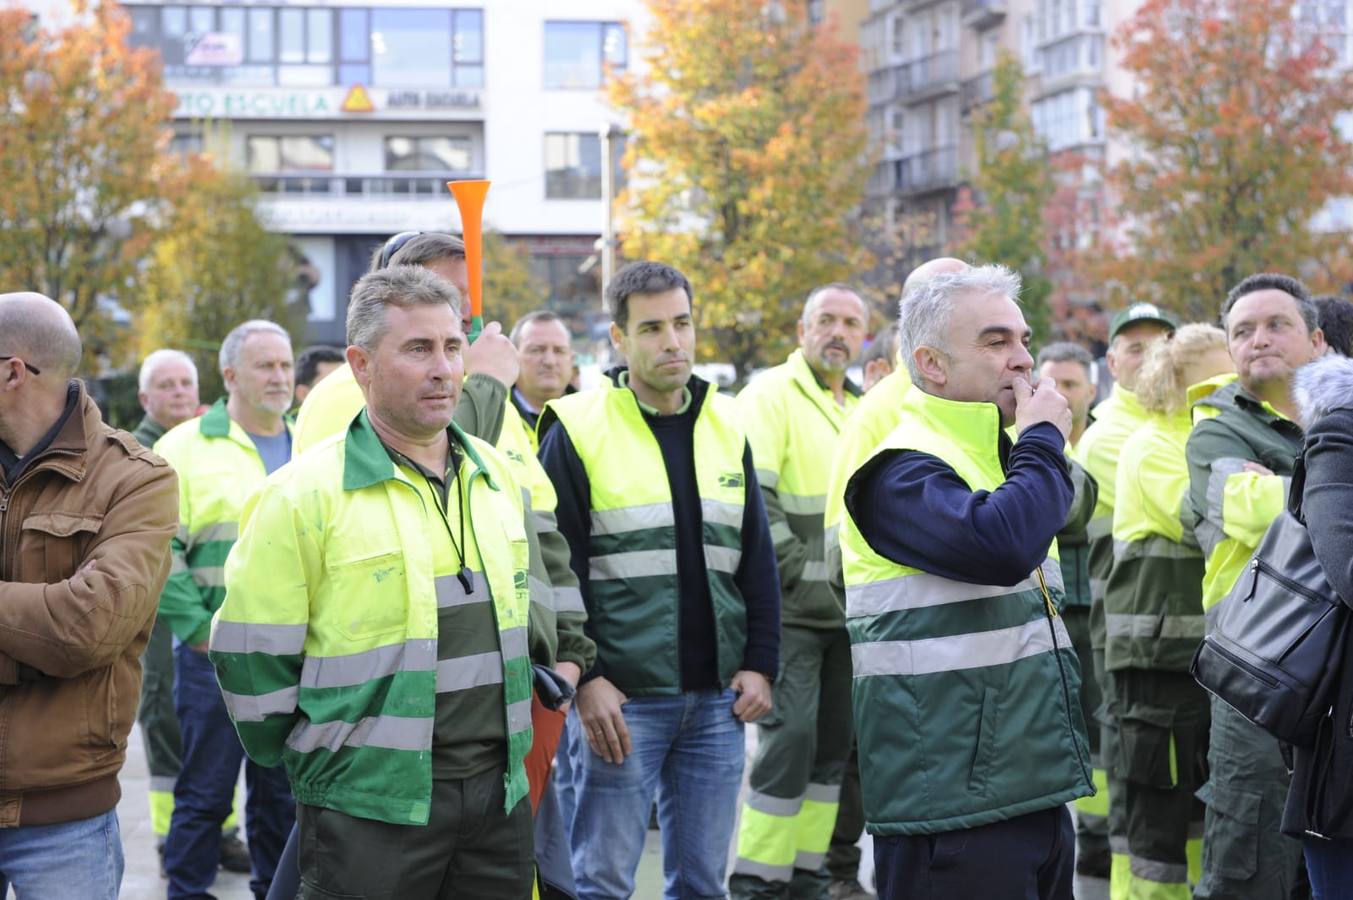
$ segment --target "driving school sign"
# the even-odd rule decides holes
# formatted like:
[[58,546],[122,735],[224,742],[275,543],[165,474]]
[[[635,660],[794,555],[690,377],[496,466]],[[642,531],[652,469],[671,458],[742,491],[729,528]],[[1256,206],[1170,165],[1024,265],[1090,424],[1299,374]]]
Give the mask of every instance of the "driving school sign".
[[177,90],[178,103],[174,116],[180,119],[336,119],[360,118],[374,114],[387,119],[479,119],[483,116],[480,94],[475,91],[395,91],[365,88],[365,103],[351,103],[352,88],[346,87],[304,89],[195,87]]

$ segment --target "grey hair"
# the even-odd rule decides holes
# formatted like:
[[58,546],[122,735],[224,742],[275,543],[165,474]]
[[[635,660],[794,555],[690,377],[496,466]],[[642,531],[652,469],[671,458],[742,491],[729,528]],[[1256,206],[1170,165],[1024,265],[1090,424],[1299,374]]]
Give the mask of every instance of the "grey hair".
[[187,366],[191,372],[194,382],[197,383],[199,378],[197,368],[191,356],[181,350],[162,348],[154,351],[147,356],[139,368],[138,383],[139,391],[143,393],[149,390],[156,370],[164,363],[177,362]]
[[460,295],[454,286],[421,267],[399,265],[366,274],[354,286],[349,299],[346,322],[347,342],[372,352],[388,329],[387,308],[391,306],[406,308],[417,305],[448,305],[459,320]]
[[265,333],[276,334],[286,339],[289,345],[291,341],[290,335],[283,327],[272,321],[263,319],[253,319],[240,324],[230,331],[222,343],[219,353],[218,365],[222,376],[227,368],[234,369],[238,364],[244,343],[252,334]]
[[1081,364],[1086,370],[1093,384],[1095,374],[1095,365],[1092,357],[1088,350],[1079,344],[1068,341],[1062,341],[1049,344],[1043,347],[1038,354],[1035,364],[1035,370],[1040,368],[1047,362],[1073,362]]
[[78,330],[64,306],[45,296],[34,292],[0,293],[0,353],[19,356],[56,380],[68,379],[78,370],[83,350]]
[[834,290],[849,293],[855,296],[859,302],[867,322],[868,316],[868,306],[855,288],[845,282],[832,282],[813,288],[806,298],[800,318],[806,327],[809,323],[809,315],[815,304],[824,293]]
[[1003,265],[992,264],[972,267],[963,271],[937,274],[910,288],[900,300],[898,334],[900,352],[914,383],[921,383],[921,375],[915,357],[918,348],[925,346],[947,353],[946,336],[955,300],[966,294],[999,294],[1018,302],[1021,285],[1020,275]]

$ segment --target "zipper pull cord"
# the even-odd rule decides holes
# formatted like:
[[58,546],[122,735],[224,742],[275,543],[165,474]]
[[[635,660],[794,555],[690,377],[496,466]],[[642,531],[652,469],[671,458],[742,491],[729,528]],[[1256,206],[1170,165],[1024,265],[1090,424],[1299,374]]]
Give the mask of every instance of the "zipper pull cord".
[[1050,593],[1045,580],[1041,564],[1036,570],[1036,574],[1045,603],[1050,617],[1057,618],[1059,615],[1051,598]]

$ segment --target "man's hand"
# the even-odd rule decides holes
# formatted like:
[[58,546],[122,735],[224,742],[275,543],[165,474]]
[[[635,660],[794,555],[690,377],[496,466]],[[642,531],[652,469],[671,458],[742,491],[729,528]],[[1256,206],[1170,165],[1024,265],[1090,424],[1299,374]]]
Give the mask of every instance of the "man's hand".
[[732,714],[745,723],[755,722],[771,710],[772,704],[771,685],[766,676],[758,672],[744,670],[736,672],[729,686],[740,695],[732,707]]
[[1016,405],[1016,432],[1022,435],[1027,428],[1042,422],[1050,422],[1060,430],[1064,438],[1069,440],[1073,419],[1066,399],[1057,391],[1052,378],[1040,379],[1036,388],[1031,388],[1027,380],[1018,376],[1013,383]]
[[1246,461],[1243,465],[1243,471],[1263,476],[1271,476],[1275,474],[1272,470],[1259,463],[1251,461]]
[[628,700],[627,696],[604,677],[596,677],[582,686],[577,696],[578,713],[588,742],[594,752],[608,762],[619,765],[632,750],[630,735],[621,708]]
[[491,322],[484,326],[479,336],[465,351],[465,370],[467,374],[481,374],[494,378],[510,389],[516,383],[520,369],[519,359],[515,346],[502,332],[502,325],[497,322]]
[[[566,680],[576,689],[581,675],[581,669],[577,664],[565,661],[559,661],[554,668],[555,673],[561,676]],[[566,714],[572,704],[571,700],[563,703],[559,708],[559,712]]]

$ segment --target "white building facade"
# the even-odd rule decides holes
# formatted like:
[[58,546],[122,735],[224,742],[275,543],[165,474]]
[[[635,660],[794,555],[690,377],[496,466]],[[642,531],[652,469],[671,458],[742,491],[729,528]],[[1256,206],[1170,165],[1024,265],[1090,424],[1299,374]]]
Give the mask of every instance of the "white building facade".
[[548,291],[540,302],[582,323],[601,305],[597,269],[585,267],[603,227],[601,133],[615,118],[605,103],[603,85],[608,73],[627,71],[634,63],[632,45],[644,28],[639,0],[464,0],[430,0],[313,2],[273,0],[266,3],[128,3],[134,44],[159,50],[167,86],[179,96],[173,126],[183,149],[199,149],[205,140],[223,140],[235,162],[255,178],[263,192],[262,211],[271,228],[288,235],[311,282],[308,339],[342,343],[347,291],[365,270],[372,250],[398,231],[460,230],[459,213],[444,184],[448,179],[487,178],[493,182],[484,211],[485,226],[529,247],[533,268]]

